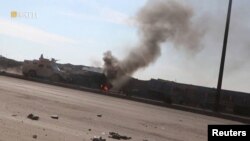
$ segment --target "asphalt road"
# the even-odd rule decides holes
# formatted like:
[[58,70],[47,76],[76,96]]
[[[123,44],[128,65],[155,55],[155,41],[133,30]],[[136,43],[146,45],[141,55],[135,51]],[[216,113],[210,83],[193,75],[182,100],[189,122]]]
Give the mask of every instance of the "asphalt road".
[[[207,140],[207,124],[241,124],[233,121],[212,117],[161,107],[112,97],[60,87],[23,80],[1,76],[0,77],[0,141],[26,141],[33,140],[56,141],[89,141],[95,136],[101,136],[109,141],[115,140],[108,137],[110,132],[114,132],[131,137],[133,141],[203,141]],[[39,120],[31,120],[26,117],[31,113],[40,117]],[[58,115],[60,119],[52,119],[50,115]],[[33,138],[33,135],[37,135],[37,138]],[[96,116],[101,114],[101,117]]]

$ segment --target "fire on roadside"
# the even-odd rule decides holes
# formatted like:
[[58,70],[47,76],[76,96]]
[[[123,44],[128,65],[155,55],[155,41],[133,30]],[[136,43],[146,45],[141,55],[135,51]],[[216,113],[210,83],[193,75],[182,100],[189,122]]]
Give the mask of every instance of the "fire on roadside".
[[105,92],[107,92],[113,87],[109,84],[105,83],[103,84],[101,84],[101,90]]

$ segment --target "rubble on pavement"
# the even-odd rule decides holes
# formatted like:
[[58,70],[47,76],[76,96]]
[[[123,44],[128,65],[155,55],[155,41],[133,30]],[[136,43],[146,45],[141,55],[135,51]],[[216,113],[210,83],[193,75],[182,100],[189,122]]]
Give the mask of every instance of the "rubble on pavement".
[[32,114],[30,114],[26,117],[32,120],[39,120],[39,116],[36,116],[31,113]]
[[133,138],[122,135],[119,134],[114,132],[109,132],[109,136],[110,134],[109,138],[111,138],[119,140],[123,139],[124,140],[129,140]]

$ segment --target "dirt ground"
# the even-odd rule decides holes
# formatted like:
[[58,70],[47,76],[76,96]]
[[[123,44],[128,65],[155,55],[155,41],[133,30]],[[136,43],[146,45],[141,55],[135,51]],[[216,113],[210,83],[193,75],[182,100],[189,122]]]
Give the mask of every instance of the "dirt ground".
[[[56,141],[89,141],[95,136],[101,136],[109,141],[115,140],[108,137],[110,132],[114,132],[131,137],[133,141],[203,141],[207,140],[207,124],[240,124],[233,121],[186,112],[137,102],[80,91],[22,80],[0,76],[0,141],[28,141],[33,140]],[[26,117],[31,113],[39,117],[39,120],[31,120]],[[60,119],[52,119],[50,115],[58,115]]]

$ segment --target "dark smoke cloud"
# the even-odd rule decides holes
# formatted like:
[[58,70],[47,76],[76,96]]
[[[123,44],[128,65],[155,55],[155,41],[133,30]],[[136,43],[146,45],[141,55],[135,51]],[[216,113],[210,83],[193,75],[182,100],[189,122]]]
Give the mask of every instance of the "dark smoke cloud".
[[144,68],[151,64],[155,62],[157,58],[161,55],[161,44],[167,41],[172,43],[177,48],[183,49],[190,53],[194,53],[198,52],[201,48],[200,44],[200,40],[203,34],[203,31],[198,29],[192,21],[193,13],[191,8],[176,2],[172,1],[155,0],[153,1],[148,1],[144,7],[140,9],[136,16],[136,24],[138,28],[140,38],[140,42],[138,46],[129,51],[129,55],[122,60],[119,60],[115,57],[114,57],[110,51],[104,53],[104,71],[106,75],[113,83],[113,84],[123,80],[127,75],[130,76],[139,69]]

